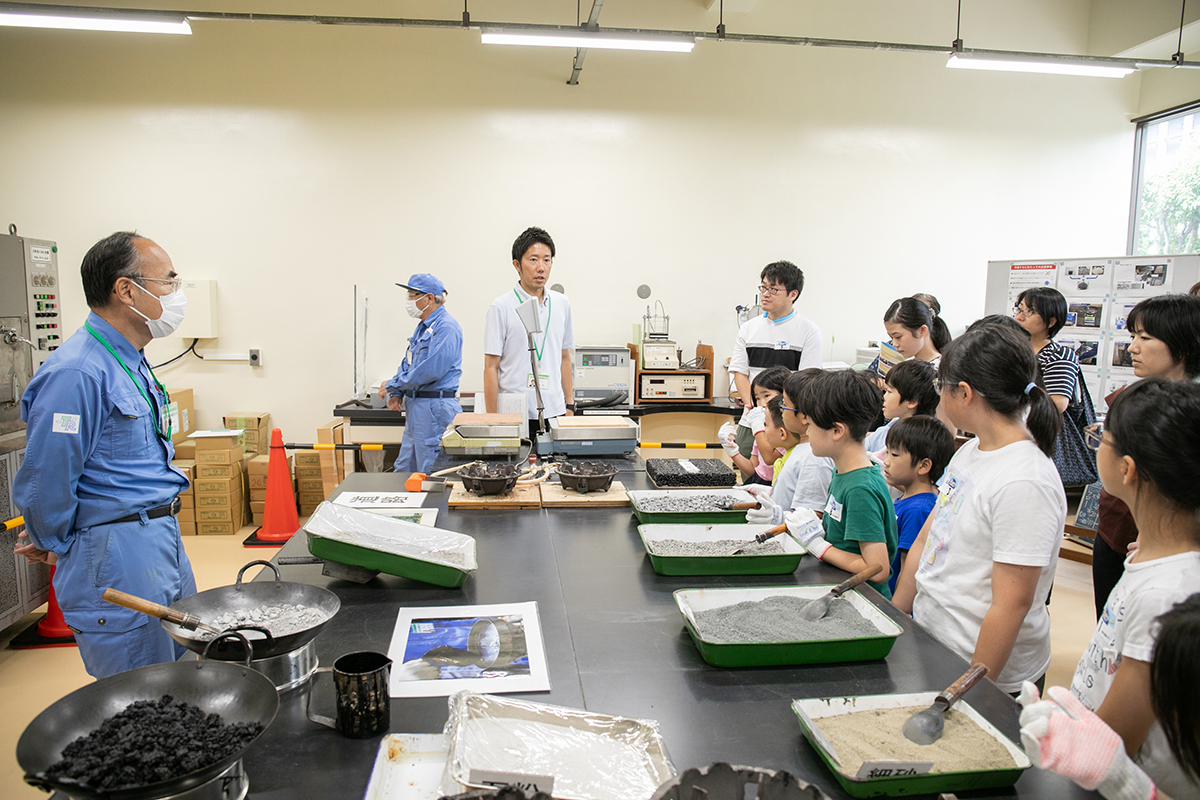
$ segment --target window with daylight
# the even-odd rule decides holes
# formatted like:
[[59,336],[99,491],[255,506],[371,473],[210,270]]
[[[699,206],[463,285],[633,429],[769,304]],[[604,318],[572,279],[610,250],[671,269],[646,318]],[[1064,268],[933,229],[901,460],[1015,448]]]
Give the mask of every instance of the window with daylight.
[[1134,255],[1178,254],[1200,252],[1200,101],[1189,105],[1136,120],[1135,168],[1128,252]]

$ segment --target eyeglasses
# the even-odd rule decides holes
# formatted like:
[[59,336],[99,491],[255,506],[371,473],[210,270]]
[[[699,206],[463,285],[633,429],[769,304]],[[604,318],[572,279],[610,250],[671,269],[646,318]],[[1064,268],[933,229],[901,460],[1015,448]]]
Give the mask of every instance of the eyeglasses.
[[179,290],[182,284],[182,278],[177,278],[157,279],[138,276],[133,278],[134,280],[143,281],[149,281],[170,284],[172,292]]
[[777,287],[770,287],[760,284],[758,288],[760,295],[767,296],[773,296],[787,291],[785,287],[775,286]]
[[1102,443],[1104,443],[1103,434],[1103,426],[1101,422],[1084,427],[1083,431],[1085,442],[1090,449],[1098,451]]
[[1029,309],[1019,305],[1015,305],[1013,310],[1016,317],[1031,317],[1037,315],[1038,311]]
[[798,409],[789,407],[781,404],[780,407],[781,411],[787,411],[798,414],[802,413]]

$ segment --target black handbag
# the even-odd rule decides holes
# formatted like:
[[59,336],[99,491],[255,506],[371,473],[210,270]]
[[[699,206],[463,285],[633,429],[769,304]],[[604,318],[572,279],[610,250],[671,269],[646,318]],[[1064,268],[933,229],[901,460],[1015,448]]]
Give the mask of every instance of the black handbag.
[[1062,415],[1062,423],[1055,447],[1054,462],[1064,486],[1069,487],[1085,486],[1095,482],[1099,479],[1094,452],[1086,446],[1083,430],[1096,422],[1095,410],[1081,371],[1077,366],[1076,386],[1067,408]]

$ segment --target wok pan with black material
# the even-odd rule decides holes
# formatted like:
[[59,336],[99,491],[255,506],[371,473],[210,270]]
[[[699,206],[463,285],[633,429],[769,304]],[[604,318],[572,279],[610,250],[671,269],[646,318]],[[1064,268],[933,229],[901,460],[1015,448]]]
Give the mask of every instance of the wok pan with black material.
[[[290,653],[313,640],[340,608],[340,599],[327,589],[298,582],[281,582],[279,570],[272,562],[259,560],[248,563],[239,570],[235,585],[208,590],[182,599],[169,607],[173,610],[195,615],[207,623],[227,612],[255,608],[263,605],[274,606],[285,604],[302,605],[320,610],[326,618],[323,622],[302,631],[282,636],[261,638],[249,637],[254,644],[254,657],[260,659]],[[199,638],[196,631],[190,631],[163,619],[162,627],[174,640],[193,652],[202,652],[211,639]],[[211,657],[220,660],[243,660],[245,652],[242,643],[221,641],[213,649]],[[243,583],[242,576],[253,565],[265,565],[274,571],[276,581]]]
[[[164,663],[125,671],[80,688],[48,707],[31,722],[19,739],[16,755],[27,783],[47,791],[57,791],[81,800],[144,800],[178,794],[196,788],[218,776],[240,758],[248,745],[213,763],[185,775],[151,784],[107,790],[45,775],[46,770],[61,759],[63,749],[74,740],[93,731],[137,700],[159,700],[164,694],[196,706],[208,713],[218,713],[225,724],[259,722],[265,731],[275,717],[280,703],[274,684],[262,674],[249,668],[249,655],[242,665],[204,658],[198,661]],[[226,633],[221,636],[242,638],[242,649],[250,653],[252,646],[238,633]]]

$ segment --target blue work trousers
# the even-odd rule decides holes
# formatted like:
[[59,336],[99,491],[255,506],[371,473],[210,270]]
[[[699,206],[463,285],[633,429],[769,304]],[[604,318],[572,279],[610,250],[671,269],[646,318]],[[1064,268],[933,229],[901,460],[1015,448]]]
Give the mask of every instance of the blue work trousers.
[[404,403],[406,418],[400,453],[393,466],[396,473],[429,472],[441,451],[441,436],[462,408],[455,398],[426,398],[406,397]]
[[68,552],[57,559],[53,585],[67,625],[72,629],[87,672],[97,679],[142,666],[178,660],[186,650],[169,637],[158,620],[100,599],[106,588],[112,588],[167,606],[196,593],[195,581],[175,517],[169,516],[123,523],[103,525],[77,531]]

